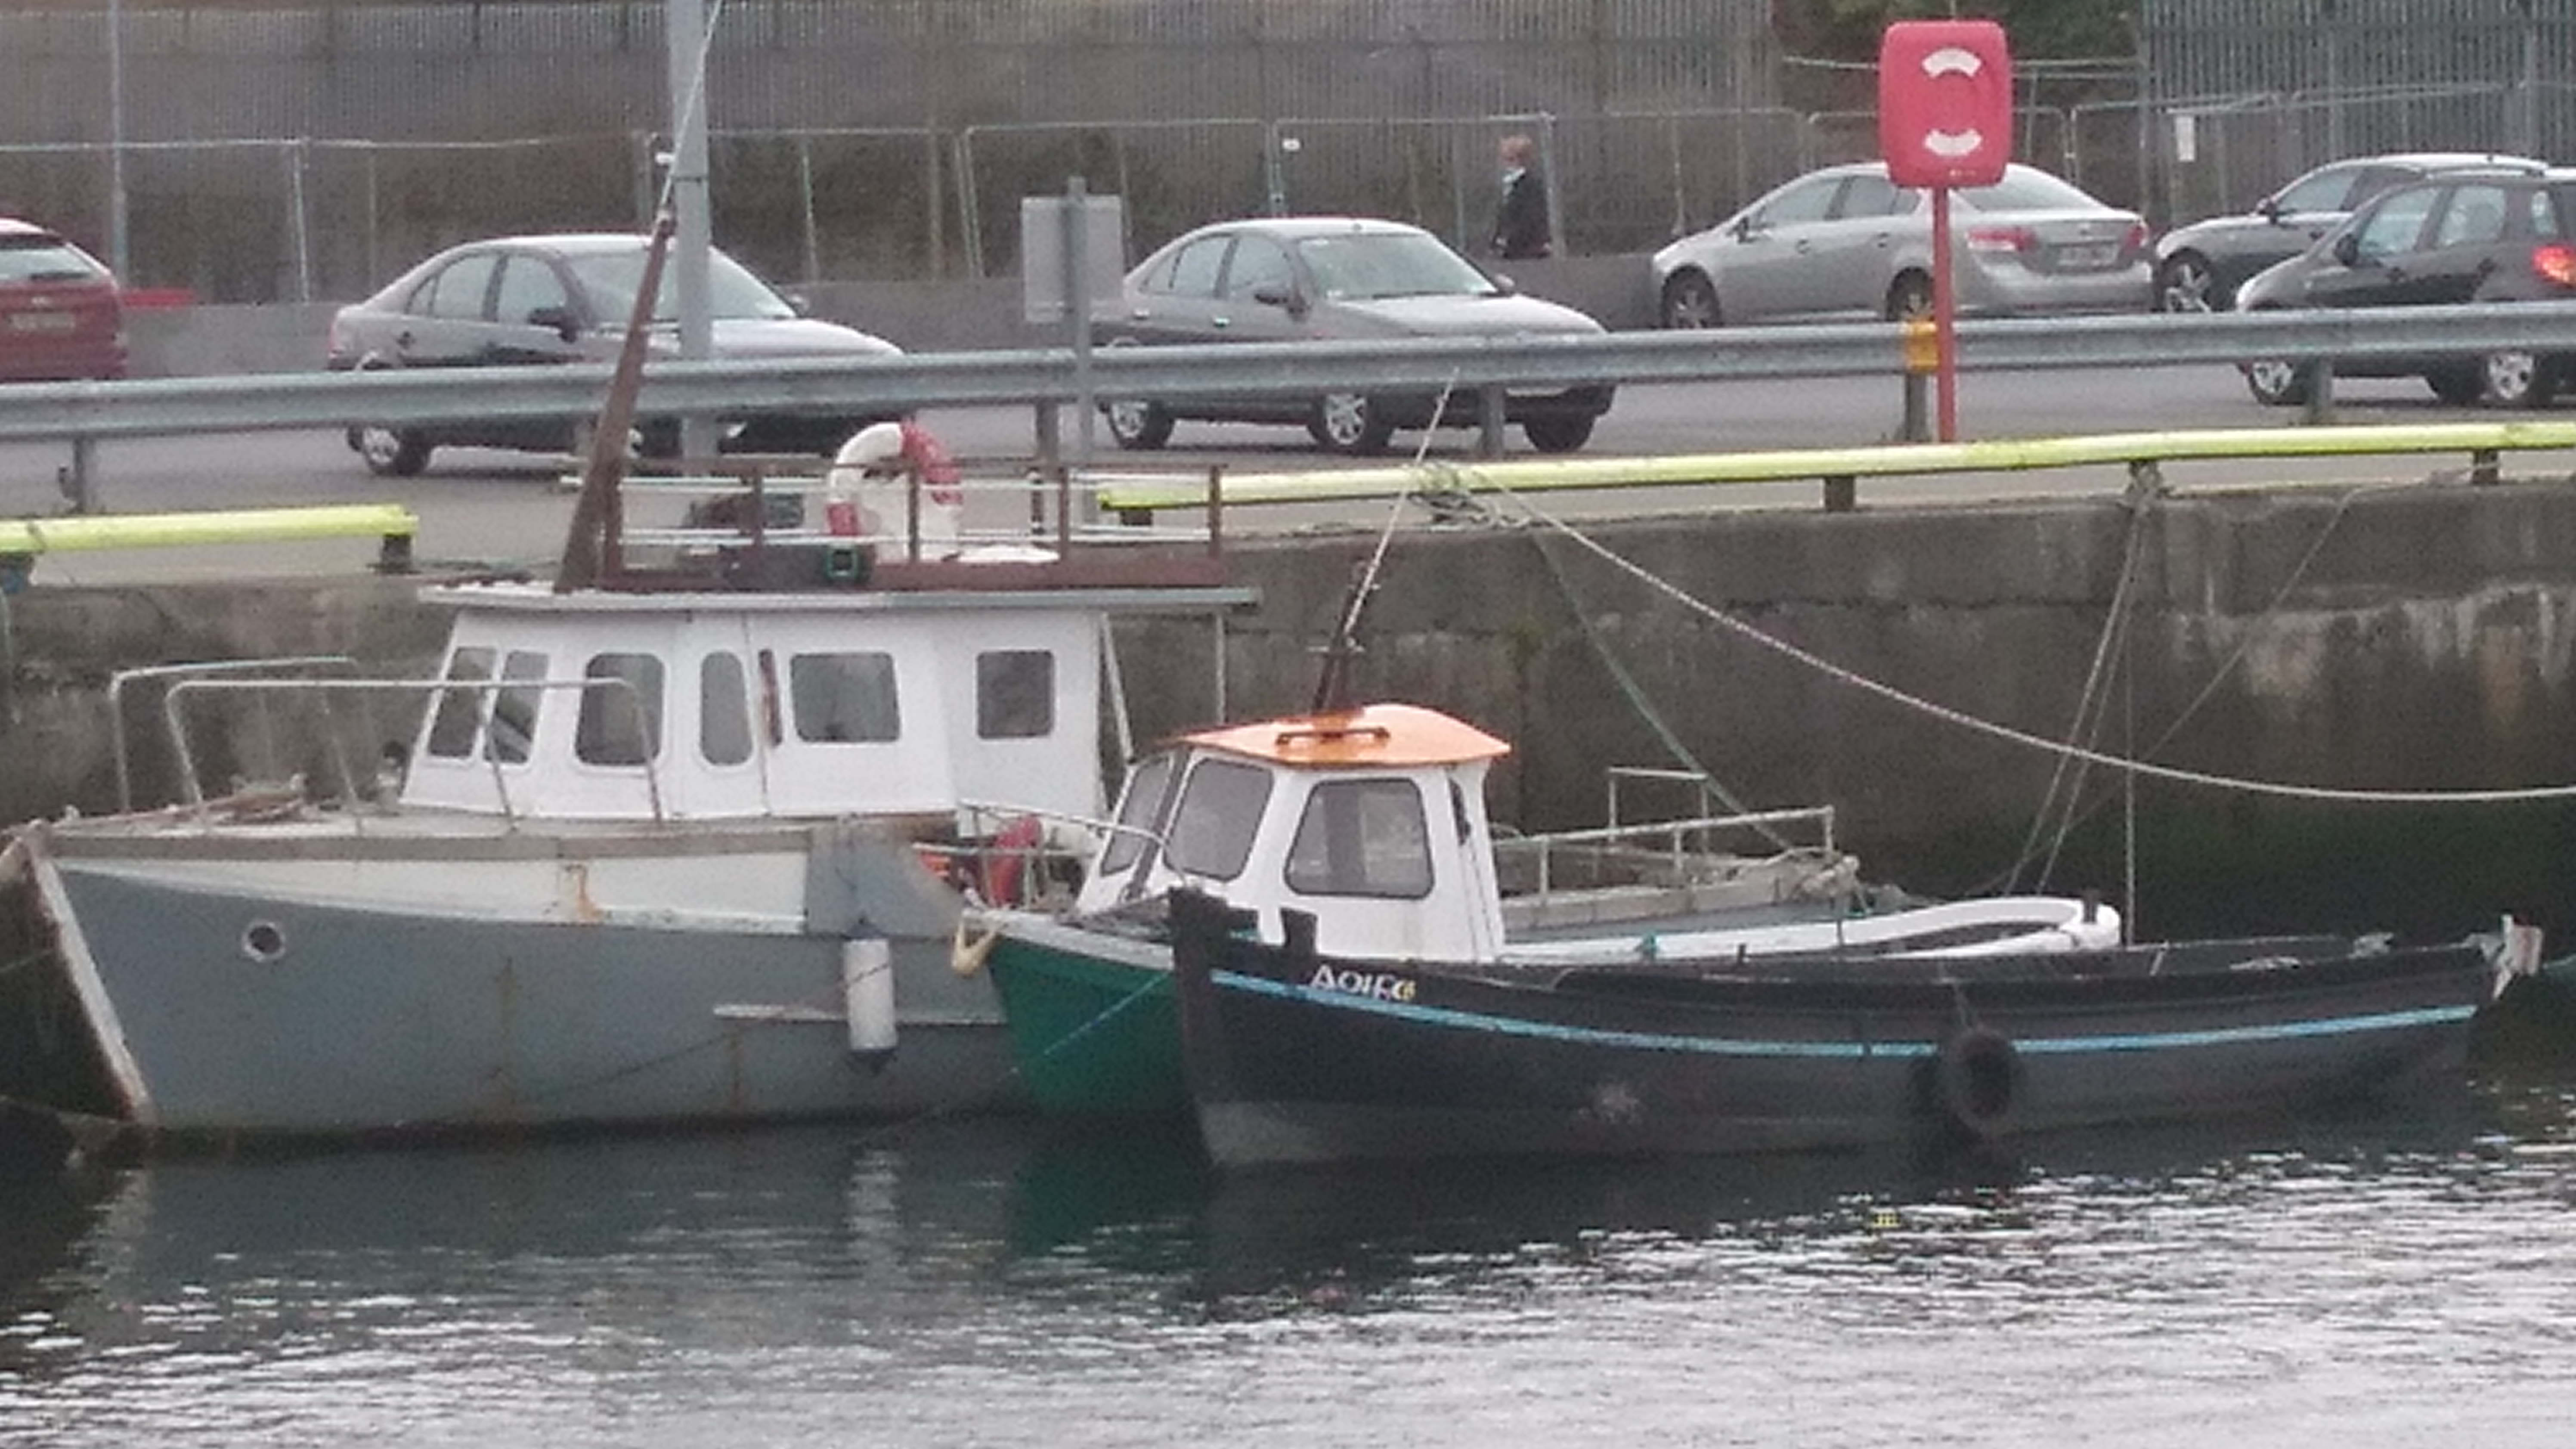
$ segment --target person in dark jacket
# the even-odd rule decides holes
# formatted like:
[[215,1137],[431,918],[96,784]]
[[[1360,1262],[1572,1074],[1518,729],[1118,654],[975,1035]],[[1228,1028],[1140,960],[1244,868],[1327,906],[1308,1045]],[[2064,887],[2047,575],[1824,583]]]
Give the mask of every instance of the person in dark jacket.
[[1528,135],[1506,136],[1499,145],[1502,193],[1493,228],[1492,251],[1500,259],[1542,258],[1551,255],[1552,243],[1545,183],[1535,166],[1536,146]]

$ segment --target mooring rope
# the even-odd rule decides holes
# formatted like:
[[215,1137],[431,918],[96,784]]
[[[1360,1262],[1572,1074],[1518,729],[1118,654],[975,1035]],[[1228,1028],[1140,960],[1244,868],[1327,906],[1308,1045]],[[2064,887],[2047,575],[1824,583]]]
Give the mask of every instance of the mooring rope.
[[1485,484],[1503,494],[1540,524],[1557,531],[1614,568],[1728,632],[1837,681],[1900,706],[1978,734],[2043,753],[2068,755],[2105,768],[2178,783],[2284,798],[2341,802],[2434,805],[2513,803],[2576,799],[2576,784],[2493,789],[2387,790],[2313,786],[2181,768],[2048,739],[1915,696],[1779,639],[1687,593],[1490,478]]

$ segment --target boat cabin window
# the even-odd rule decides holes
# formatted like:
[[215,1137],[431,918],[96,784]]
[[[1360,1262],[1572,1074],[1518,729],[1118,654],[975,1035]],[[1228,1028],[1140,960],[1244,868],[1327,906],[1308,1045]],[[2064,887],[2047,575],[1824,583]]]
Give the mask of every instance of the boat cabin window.
[[[433,757],[464,758],[472,752],[487,694],[479,689],[449,689],[440,693],[426,742],[426,752]],[[471,684],[491,679],[495,656],[490,648],[477,646],[456,649],[449,660],[445,676],[450,682]]]
[[733,765],[750,759],[752,751],[748,694],[743,663],[739,656],[724,651],[703,655],[700,665],[699,747],[702,758],[712,765]]
[[1258,766],[1224,759],[1205,759],[1192,768],[1183,787],[1166,844],[1166,860],[1175,870],[1217,880],[1232,880],[1243,872],[1273,785],[1270,772]]
[[585,681],[605,681],[583,688],[576,726],[575,751],[581,762],[598,765],[627,766],[642,764],[658,755],[662,711],[663,668],[658,656],[635,653],[605,653],[591,657],[584,669]]
[[1042,738],[1052,733],[1054,726],[1054,655],[1042,650],[980,652],[977,656],[977,723],[979,739]]
[[1291,847],[1286,872],[1287,885],[1301,894],[1419,899],[1429,894],[1433,883],[1426,815],[1419,789],[1407,779],[1329,781],[1316,785],[1308,797]]
[[1101,875],[1113,875],[1131,868],[1145,851],[1156,822],[1161,818],[1180,758],[1176,752],[1164,752],[1140,761],[1127,781],[1117,817],[1118,830],[1113,832],[1101,855],[1097,869]]
[[[545,691],[536,687],[508,687],[507,683],[493,694],[484,747],[485,757],[506,764],[524,763],[529,756]],[[536,682],[547,678],[548,656],[532,651],[512,651],[504,658],[502,674],[503,681]]]
[[893,656],[880,652],[793,654],[789,664],[789,684],[795,731],[800,740],[818,743],[882,743],[897,740],[901,729]]

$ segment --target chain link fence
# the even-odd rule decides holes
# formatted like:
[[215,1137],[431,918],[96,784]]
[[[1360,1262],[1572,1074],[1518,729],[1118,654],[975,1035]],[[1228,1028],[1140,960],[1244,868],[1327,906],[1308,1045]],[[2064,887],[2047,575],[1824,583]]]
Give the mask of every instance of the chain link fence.
[[[1129,258],[1207,220],[1259,213],[1358,213],[1412,221],[1478,253],[1495,204],[1495,141],[1519,131],[1536,137],[1565,254],[1640,252],[1710,224],[1804,169],[1877,154],[1874,113],[1761,107],[1591,115],[1242,119],[716,132],[710,139],[710,205],[718,243],[780,284],[1008,276],[1018,269],[1020,199],[1062,193],[1070,176],[1124,200]],[[646,226],[660,187],[663,140],[641,131],[480,142],[380,142],[316,139],[0,145],[0,214],[36,215],[91,241],[116,167],[131,202],[131,283],[231,304],[361,297],[430,251],[479,235]],[[2540,114],[2545,136],[2576,127],[2576,85],[2544,85],[2527,97],[2508,88],[2424,87],[2325,94],[2269,94],[2025,107],[2017,113],[2016,155],[2165,226],[2242,207],[2304,169],[2342,155],[2381,150],[2484,149],[2514,115]]]

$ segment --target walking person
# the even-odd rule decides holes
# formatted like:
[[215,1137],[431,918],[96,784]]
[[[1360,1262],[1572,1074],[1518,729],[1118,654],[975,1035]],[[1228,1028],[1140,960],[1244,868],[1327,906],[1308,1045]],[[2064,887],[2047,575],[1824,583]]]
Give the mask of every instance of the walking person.
[[1535,166],[1536,148],[1531,136],[1516,134],[1503,138],[1499,146],[1502,191],[1493,226],[1492,249],[1495,256],[1505,260],[1548,257],[1553,250],[1545,181]]

